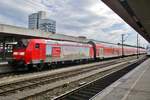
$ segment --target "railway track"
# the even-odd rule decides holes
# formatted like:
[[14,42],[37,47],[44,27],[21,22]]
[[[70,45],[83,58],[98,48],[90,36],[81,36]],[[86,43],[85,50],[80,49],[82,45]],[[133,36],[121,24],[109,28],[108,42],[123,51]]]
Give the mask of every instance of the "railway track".
[[[88,73],[92,71],[100,69],[100,68],[103,69],[108,66],[113,65],[117,65],[118,63],[122,63],[121,65],[122,65],[128,62],[129,60],[126,59],[126,61],[124,61],[124,63],[121,62],[121,60],[108,62],[108,63],[99,64],[91,66],[81,68],[72,70],[73,69],[66,71],[54,74],[49,74],[49,75],[47,74],[36,77],[32,76],[34,77],[26,78],[21,80],[21,77],[20,80],[4,82],[5,83],[0,83],[0,98],[5,98],[6,96],[6,99],[14,94],[17,94],[18,92],[19,90],[19,92],[27,90],[33,89],[37,87],[40,87],[42,85],[50,84],[60,80],[66,79],[70,77],[76,76],[84,73]],[[108,70],[113,68],[107,68],[109,69],[105,69]]]
[[87,68],[83,68],[81,69],[68,72],[66,72],[54,75],[48,76],[40,77],[33,79],[26,80],[14,83],[2,85],[0,87],[0,96],[4,95],[8,95],[8,94],[17,90],[24,89],[30,87],[37,86],[39,83],[39,85],[42,84],[46,84],[48,81],[48,83],[56,81],[60,79],[66,78],[72,76],[80,74],[93,70],[95,70],[101,67],[101,68],[104,67],[105,67],[111,64],[115,64],[119,62],[108,62],[110,63],[103,64],[100,66],[95,66]]
[[[18,69],[14,68],[16,66],[11,66],[8,64],[1,64],[0,67],[0,79],[7,76],[10,77],[8,76],[18,75],[27,74],[32,72],[32,73],[36,71],[29,71],[28,68],[22,68]],[[57,64],[53,64],[53,66],[52,67],[48,66],[44,69],[42,71],[46,70],[57,69],[61,67],[62,68],[67,67],[80,65],[85,64],[93,63],[97,62],[102,61],[104,62],[110,60],[114,60],[118,58],[108,58],[110,59],[106,58],[108,59],[104,59],[97,61],[90,61],[84,62],[86,61],[79,63],[70,63],[58,65]],[[125,58],[129,58],[134,57],[136,56],[131,56],[127,57],[123,57]]]
[[100,92],[108,86],[114,82],[127,73],[143,62],[146,59],[143,59],[139,61],[131,64],[128,66],[115,72],[113,72],[103,76],[104,77],[100,77],[100,78],[95,80],[80,87],[68,92],[69,93],[66,93],[53,99],[54,100],[89,100],[98,93]]
[[[7,79],[7,78],[20,77],[21,76],[32,73],[33,74],[33,73],[38,73],[34,71],[27,71],[27,69],[15,70],[14,69],[12,70],[12,68],[11,67],[7,65],[7,67],[10,67],[8,70],[10,70],[11,68],[12,72],[7,72],[7,70],[4,70],[8,68],[5,68],[6,66],[0,66],[0,80],[4,78],[4,79]],[[63,66],[61,66],[59,65],[60,68],[65,68],[65,67],[73,67],[73,66],[78,66],[79,64],[75,64],[75,65],[63,65]],[[112,61],[112,62],[115,61],[116,59],[110,59],[105,61],[106,60],[102,61],[103,62],[105,63],[105,62],[111,62]],[[122,59],[132,59],[135,58],[135,56],[129,56],[129,57],[126,57]],[[50,70],[55,70],[59,68],[51,68]],[[85,63],[85,64],[96,63],[96,62]],[[46,69],[42,71],[44,71],[49,69]],[[84,64],[80,64],[80,65],[84,65]],[[3,69],[4,67],[5,69]],[[1,68],[2,68],[2,69]],[[4,71],[4,72],[3,72]],[[5,72],[6,71],[6,72]]]

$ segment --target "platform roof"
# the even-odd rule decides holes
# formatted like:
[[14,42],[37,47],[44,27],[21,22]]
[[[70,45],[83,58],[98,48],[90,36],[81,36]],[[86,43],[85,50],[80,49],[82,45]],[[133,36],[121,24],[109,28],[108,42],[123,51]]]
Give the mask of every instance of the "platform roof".
[[4,39],[5,38],[14,38],[18,39],[25,38],[40,38],[47,39],[60,40],[65,41],[80,42],[86,42],[90,41],[88,39],[76,37],[64,35],[62,34],[53,34],[49,32],[45,32],[38,30],[32,30],[25,28],[19,27],[8,25],[0,24],[0,40]]
[[148,41],[150,42],[150,0],[101,0],[107,5],[115,12],[125,21],[132,27]]

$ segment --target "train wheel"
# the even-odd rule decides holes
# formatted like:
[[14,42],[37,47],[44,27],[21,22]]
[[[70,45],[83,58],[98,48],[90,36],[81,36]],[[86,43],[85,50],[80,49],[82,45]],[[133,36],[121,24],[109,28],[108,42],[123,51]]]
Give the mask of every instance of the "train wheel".
[[38,64],[37,65],[36,70],[39,71],[40,71],[44,68],[44,64],[42,63]]
[[34,71],[34,68],[32,64],[31,64],[27,66],[29,71]]

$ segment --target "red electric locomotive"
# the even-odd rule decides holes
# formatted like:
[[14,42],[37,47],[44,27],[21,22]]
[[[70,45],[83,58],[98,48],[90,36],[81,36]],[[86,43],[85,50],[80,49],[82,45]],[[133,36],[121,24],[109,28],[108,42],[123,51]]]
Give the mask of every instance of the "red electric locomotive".
[[42,69],[43,65],[43,64],[48,63],[48,64],[53,63],[63,62],[72,61],[77,61],[84,60],[93,59],[94,56],[92,55],[94,54],[93,51],[92,45],[88,44],[84,44],[71,42],[62,42],[49,40],[39,39],[31,39],[29,40],[25,40],[19,41],[17,45],[14,47],[13,52],[13,62],[14,64],[23,65],[32,65],[37,68]]

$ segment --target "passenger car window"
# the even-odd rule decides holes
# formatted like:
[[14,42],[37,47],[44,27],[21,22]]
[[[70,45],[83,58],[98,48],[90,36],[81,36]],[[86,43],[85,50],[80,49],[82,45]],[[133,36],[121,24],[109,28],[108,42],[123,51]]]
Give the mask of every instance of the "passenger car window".
[[35,48],[40,48],[40,44],[38,43],[36,43],[35,46]]

